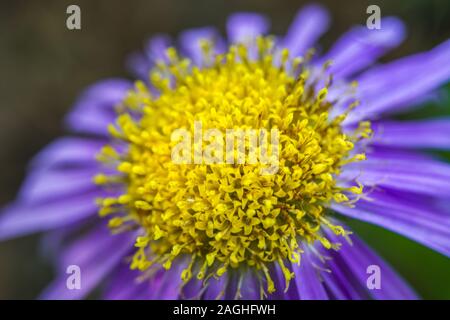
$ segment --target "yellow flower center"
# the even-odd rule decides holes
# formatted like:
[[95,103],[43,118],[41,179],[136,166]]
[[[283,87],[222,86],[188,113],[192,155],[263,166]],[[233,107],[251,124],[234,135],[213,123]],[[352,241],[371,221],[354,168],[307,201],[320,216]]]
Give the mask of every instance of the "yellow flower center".
[[[187,281],[194,277],[207,280],[210,276],[220,276],[234,268],[249,267],[264,278],[269,294],[276,289],[268,271],[271,263],[279,264],[285,277],[287,288],[293,275],[287,266],[287,262],[300,263],[301,245],[320,241],[327,249],[333,246],[321,232],[322,227],[330,228],[337,234],[346,234],[342,227],[332,225],[326,217],[326,208],[331,201],[349,202],[348,194],[361,194],[362,186],[339,186],[337,179],[343,166],[350,162],[364,159],[364,154],[353,154],[354,143],[370,134],[368,124],[364,123],[351,135],[344,134],[340,125],[348,113],[330,119],[329,111],[334,105],[326,100],[328,84],[316,92],[309,78],[309,73],[301,58],[290,59],[287,49],[275,54],[270,38],[262,38],[257,41],[258,54],[256,58],[250,58],[244,45],[231,46],[226,54],[213,54],[209,42],[203,42],[203,63],[201,67],[192,66],[189,60],[180,58],[174,48],[167,51],[170,63],[159,63],[151,72],[151,86],[159,92],[154,93],[141,81],[119,107],[116,125],[111,125],[110,130],[115,142],[105,147],[99,156],[100,160],[116,169],[117,174],[99,174],[94,180],[111,188],[116,184],[124,186],[124,192],[118,196],[99,200],[101,216],[111,216],[109,227],[119,231],[140,226],[144,233],[136,239],[136,250],[130,267],[142,270],[161,265],[168,270],[176,258],[190,256],[190,263],[182,273],[182,280]],[[269,133],[275,128],[279,134],[277,146],[270,140],[265,145],[273,157],[277,150],[277,169],[267,175],[260,172],[269,165],[251,158],[251,138],[245,137],[243,149],[232,148],[232,161],[243,155],[247,161],[217,162],[193,161],[213,144],[219,155],[225,155],[226,141],[208,137],[186,142],[191,149],[183,155],[188,161],[181,163],[172,161],[173,149],[180,141],[172,138],[177,129],[183,129],[195,136],[195,123],[201,123],[203,132],[210,129],[225,133],[229,130],[264,130]],[[121,143],[126,145],[125,151],[117,151]],[[276,56],[281,60],[277,65],[274,61]]]

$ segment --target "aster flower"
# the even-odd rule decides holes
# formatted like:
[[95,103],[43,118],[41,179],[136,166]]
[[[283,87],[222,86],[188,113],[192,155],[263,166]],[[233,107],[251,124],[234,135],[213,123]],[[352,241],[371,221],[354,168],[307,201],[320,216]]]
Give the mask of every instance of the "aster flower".
[[[448,41],[429,51],[386,64],[374,65],[377,59],[404,39],[405,31],[402,22],[393,17],[383,18],[381,31],[357,27],[342,36],[327,54],[319,56],[310,50],[328,27],[328,14],[321,6],[311,5],[301,10],[284,37],[266,36],[270,25],[265,17],[251,13],[239,13],[229,17],[226,42],[213,27],[184,31],[176,43],[163,34],[150,39],[144,53],[132,55],[128,63],[140,80],[110,79],[95,84],[84,92],[67,118],[70,135],[59,139],[47,147],[32,161],[29,174],[15,202],[5,209],[0,218],[0,236],[2,240],[35,232],[45,232],[44,246],[53,256],[58,275],[41,297],[51,299],[82,298],[102,283],[105,299],[261,299],[415,299],[415,293],[393,269],[370,249],[338,219],[343,216],[361,220],[401,234],[446,255],[450,254],[449,211],[445,206],[450,196],[450,166],[418,150],[450,147],[450,121],[446,119],[411,121],[391,120],[392,115],[419,107],[450,77]],[[192,132],[196,121],[201,121],[204,129],[277,129],[280,134],[277,170],[268,175],[260,174],[265,163],[174,163],[172,133],[180,127]],[[378,266],[384,279],[379,290],[368,290],[366,268],[370,265]],[[82,271],[81,290],[68,290],[66,268],[76,264]],[[234,150],[233,161],[240,155]]]

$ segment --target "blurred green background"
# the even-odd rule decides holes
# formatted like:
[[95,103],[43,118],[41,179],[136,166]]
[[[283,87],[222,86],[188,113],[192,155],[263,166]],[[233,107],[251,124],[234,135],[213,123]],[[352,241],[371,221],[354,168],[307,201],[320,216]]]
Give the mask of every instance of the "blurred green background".
[[[207,25],[217,26],[223,33],[227,14],[238,11],[254,11],[264,13],[271,18],[273,33],[280,34],[284,32],[298,9],[307,2],[295,0],[280,1],[270,0],[171,0],[157,1],[151,0],[113,1],[109,0],[35,1],[8,0],[0,2],[0,142],[0,207],[13,199],[25,174],[27,162],[39,149],[64,132],[61,120],[82,89],[94,82],[105,77],[128,76],[124,66],[124,61],[127,54],[140,48],[145,40],[154,33],[165,32],[175,36],[183,29]],[[393,15],[401,17],[408,26],[408,38],[402,45],[382,59],[386,61],[422,50],[429,49],[450,37],[450,2],[446,0],[407,0],[371,1],[353,0],[337,1],[318,1],[330,9],[333,21],[330,31],[321,39],[325,51],[339,35],[353,25],[366,23],[366,9],[369,4],[378,4],[381,8],[382,16]],[[383,229],[358,222],[347,222],[406,278],[423,298],[434,299],[450,299],[450,260],[422,246]],[[34,299],[52,276],[51,266],[39,255],[38,236],[31,236],[0,243],[0,299]],[[66,7],[71,4],[80,5],[82,13],[82,31],[69,31],[66,27]],[[450,115],[450,99],[444,98],[440,104],[431,104],[417,115],[423,116]],[[447,98],[450,93],[447,86]]]

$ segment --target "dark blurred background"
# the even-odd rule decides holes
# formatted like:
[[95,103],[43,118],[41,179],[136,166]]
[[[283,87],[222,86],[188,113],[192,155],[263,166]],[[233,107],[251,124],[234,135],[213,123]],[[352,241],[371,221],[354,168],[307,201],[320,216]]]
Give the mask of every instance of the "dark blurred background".
[[[25,174],[27,162],[38,150],[63,133],[62,119],[80,92],[88,85],[104,77],[128,76],[124,64],[127,54],[142,47],[144,41],[153,34],[163,32],[176,36],[182,29],[207,25],[217,26],[223,33],[227,15],[237,11],[254,11],[266,14],[272,20],[272,31],[277,34],[283,34],[296,12],[307,1],[291,0],[284,1],[266,0],[144,0],[122,1],[101,0],[43,1],[1,0],[0,8],[0,207],[13,199]],[[378,4],[381,8],[382,16],[393,15],[401,17],[407,23],[409,35],[405,43],[385,57],[385,61],[416,52],[429,49],[450,37],[450,2],[446,0],[396,0],[382,1],[344,0],[316,1],[326,5],[331,12],[333,22],[330,30],[320,41],[326,50],[340,34],[355,24],[364,24],[367,18],[366,9],[369,4]],[[428,249],[387,231],[352,221],[351,226],[407,279],[423,298],[450,299],[450,260]],[[31,236],[0,243],[0,299],[34,299],[53,275],[51,268],[39,255],[37,236]],[[66,7],[74,3],[81,7],[82,30],[71,31],[66,28]],[[439,105],[431,104],[420,115],[430,116],[450,114],[449,100],[445,99]]]

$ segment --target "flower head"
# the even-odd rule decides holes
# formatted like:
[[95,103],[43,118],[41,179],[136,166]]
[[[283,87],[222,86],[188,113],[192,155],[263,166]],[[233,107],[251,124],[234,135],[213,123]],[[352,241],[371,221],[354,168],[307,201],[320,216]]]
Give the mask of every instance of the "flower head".
[[[146,57],[135,55],[130,63],[142,78],[132,85],[126,80],[109,81],[91,88],[81,99],[67,120],[72,130],[97,137],[63,140],[48,148],[34,162],[38,174],[26,182],[21,199],[0,220],[0,237],[72,225],[72,229],[62,232],[63,243],[76,230],[90,226],[88,233],[64,251],[60,263],[80,264],[93,274],[85,293],[111,271],[112,283],[106,298],[303,298],[415,298],[414,293],[388,265],[375,255],[336,218],[336,213],[374,223],[403,234],[445,254],[449,253],[449,222],[440,205],[450,197],[449,166],[412,149],[419,147],[449,147],[450,122],[444,119],[417,123],[387,121],[382,118],[394,111],[407,109],[449,78],[450,70],[442,65],[449,53],[448,42],[424,54],[358,73],[372,64],[385,50],[398,44],[403,37],[403,25],[396,18],[385,18],[382,30],[355,29],[343,37],[327,55],[318,59],[310,49],[327,24],[327,14],[320,6],[309,6],[300,12],[288,34],[282,39],[264,36],[268,22],[261,16],[253,14],[236,14],[228,22],[229,45],[211,28],[183,32],[178,48],[169,45],[166,36],[151,39]],[[364,286],[367,264],[379,265],[388,279],[388,288],[372,293]],[[74,297],[61,287],[62,274],[44,295],[55,298]],[[54,177],[55,184],[44,190],[40,183]],[[31,209],[41,211],[42,217],[29,215]],[[92,263],[98,256],[104,257],[102,262]],[[106,220],[110,230],[103,227]]]
[[[159,63],[150,73],[150,87],[158,89],[154,94],[143,82],[138,82],[135,89],[130,91],[120,107],[116,125],[109,128],[112,136],[126,145],[126,152],[120,153],[107,144],[99,158],[118,171],[113,174],[96,176],[97,183],[108,186],[118,184],[125,186],[125,192],[115,197],[108,197],[100,200],[102,216],[113,216],[108,222],[114,229],[132,228],[135,224],[146,231],[138,237],[131,267],[145,271],[158,263],[168,270],[177,258],[188,255],[190,262],[180,276],[185,283],[192,278],[194,265],[198,264],[200,269],[195,276],[200,280],[214,276],[221,276],[231,268],[248,268],[267,281],[267,290],[270,294],[276,290],[268,269],[272,263],[278,264],[284,275],[287,289],[293,274],[284,262],[300,263],[300,242],[311,244],[319,240],[326,249],[337,248],[322,232],[321,227],[331,228],[337,235],[345,235],[346,231],[340,226],[333,225],[327,218],[326,209],[332,200],[338,203],[350,202],[347,194],[361,194],[362,186],[352,185],[352,181],[338,183],[339,175],[344,165],[364,159],[364,153],[350,154],[356,144],[371,132],[365,121],[352,132],[344,133],[341,124],[355,104],[350,104],[347,111],[331,119],[329,113],[334,104],[326,100],[329,84],[317,90],[310,80],[310,72],[301,57],[290,59],[288,49],[276,51],[270,38],[258,37],[253,45],[258,49],[254,58],[249,56],[248,46],[241,44],[231,46],[226,53],[212,53],[213,43],[201,42],[203,53],[200,66],[193,66],[190,60],[179,57],[174,47],[167,50],[168,63]],[[192,132],[199,121],[203,128],[221,131],[263,129],[280,131],[277,170],[263,175],[257,157],[250,159],[250,142],[245,140],[242,150],[231,148],[229,163],[203,160],[195,163],[198,151],[188,152],[187,163],[173,163],[173,133],[180,128],[189,128]],[[214,147],[222,155],[226,146],[223,141],[212,141],[207,145],[202,141],[195,142],[205,148]],[[275,64],[277,54],[281,55],[279,63]]]

